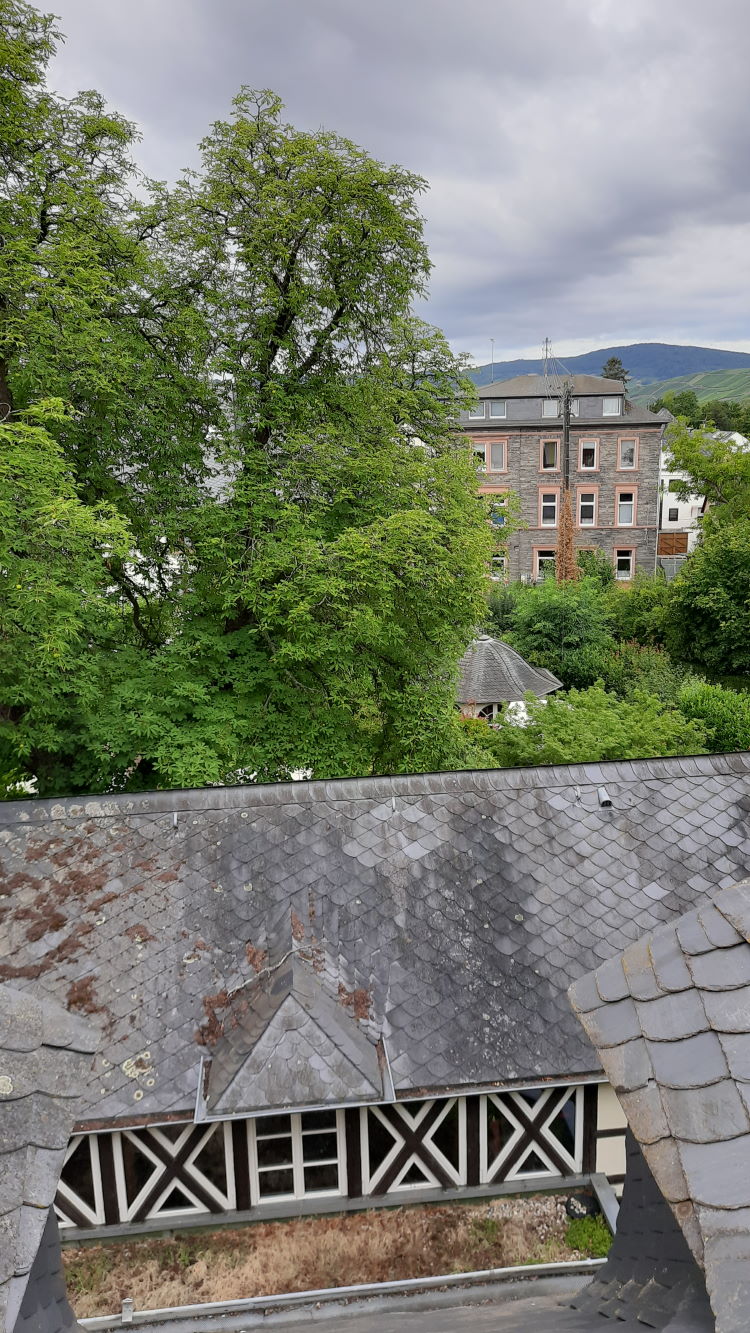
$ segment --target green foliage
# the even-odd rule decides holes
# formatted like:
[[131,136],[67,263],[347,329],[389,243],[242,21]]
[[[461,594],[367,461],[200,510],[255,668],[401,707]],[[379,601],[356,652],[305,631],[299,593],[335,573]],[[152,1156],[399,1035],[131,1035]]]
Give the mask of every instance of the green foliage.
[[493,583],[487,595],[487,613],[484,623],[484,628],[486,632],[498,638],[504,638],[511,630],[518,597],[523,594],[523,586],[518,583],[506,585],[499,583]]
[[653,576],[638,570],[628,588],[616,583],[612,586],[607,602],[607,611],[613,633],[618,640],[628,642],[632,641],[649,646],[663,644],[670,594],[669,587],[662,571],[657,571]]
[[612,1235],[601,1215],[572,1218],[568,1224],[566,1231],[566,1243],[573,1249],[591,1258],[605,1258],[609,1252],[612,1242]]
[[517,725],[506,713],[492,725],[478,719],[467,719],[463,724],[473,744],[491,754],[499,767],[600,761],[706,752],[706,732],[700,722],[688,719],[678,710],[662,703],[657,697],[637,691],[630,700],[620,700],[599,682],[585,690],[572,689],[563,695],[549,696],[546,702],[527,697],[528,725]]
[[704,420],[713,420],[719,428],[737,428],[723,426],[712,414],[711,409],[716,402],[729,403],[747,412],[750,395],[750,367],[707,371],[691,372],[655,381],[646,381],[636,384],[630,396],[636,402],[657,407],[666,406],[685,391],[694,393],[700,406],[700,416],[694,424],[699,425]]
[[553,579],[523,590],[518,597],[512,619],[511,633],[506,636],[519,653],[534,664],[544,666],[558,676],[567,687],[592,683],[597,677],[601,660],[615,647],[610,628],[608,607],[595,580],[585,578],[576,583],[557,584]]
[[683,418],[668,426],[666,442],[672,459],[671,467],[675,470],[687,472],[690,480],[680,486],[675,482],[677,493],[686,496],[693,493],[705,496],[710,506],[703,522],[703,530],[721,524],[735,522],[750,514],[750,452],[727,440],[718,438],[709,431],[691,428]]
[[719,753],[750,749],[750,694],[737,692],[718,685],[692,679],[682,687],[678,696],[678,704],[681,711],[687,718],[699,720],[708,730],[712,750]]
[[[298,768],[323,775],[456,767],[483,760],[468,744],[454,709],[454,666],[481,617],[493,535],[453,413],[474,392],[441,334],[409,315],[430,270],[416,200],[425,182],[403,169],[378,163],[350,141],[324,131],[310,135],[284,123],[276,96],[244,92],[202,143],[202,166],[170,191],[136,178],[129,156],[135,132],[92,92],[67,102],[44,91],[44,65],[54,47],[54,30],[18,0],[0,0],[17,72],[1,94],[9,115],[8,166],[0,197],[0,393],[14,450],[7,502],[0,669],[1,769],[9,778],[36,778],[40,794],[279,778]],[[27,412],[48,397],[70,405],[35,426]]]
[[613,585],[615,581],[615,572],[613,563],[602,550],[597,548],[592,550],[585,550],[577,552],[577,563],[585,578],[591,578],[603,588],[607,588]]
[[698,666],[710,674],[750,674],[750,522],[746,518],[708,532],[684,564],[678,576],[669,586],[668,614],[666,624],[666,644],[675,657]]
[[607,689],[615,693],[621,698],[632,698],[636,692],[644,692],[657,697],[664,702],[675,704],[686,681],[695,679],[685,666],[675,663],[664,649],[632,642],[620,643],[615,651],[602,662],[601,677]]
[[630,373],[624,368],[620,358],[614,355],[609,357],[602,367],[601,374],[604,378],[619,380],[626,384],[630,378]]

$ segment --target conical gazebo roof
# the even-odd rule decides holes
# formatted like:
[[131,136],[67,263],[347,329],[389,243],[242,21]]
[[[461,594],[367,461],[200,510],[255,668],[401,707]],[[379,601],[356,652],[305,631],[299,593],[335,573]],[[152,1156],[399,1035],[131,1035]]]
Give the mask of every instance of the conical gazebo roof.
[[471,644],[461,660],[458,699],[459,704],[475,704],[480,706],[522,700],[529,691],[540,698],[562,687],[562,682],[546,669],[532,666],[507,643],[483,634]]

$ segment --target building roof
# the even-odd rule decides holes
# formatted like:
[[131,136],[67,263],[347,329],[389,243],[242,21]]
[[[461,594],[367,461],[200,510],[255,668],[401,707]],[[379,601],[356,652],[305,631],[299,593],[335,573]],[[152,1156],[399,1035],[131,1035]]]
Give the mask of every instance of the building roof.
[[75,1116],[80,1086],[87,1078],[99,1036],[88,1025],[47,999],[5,985],[0,987],[0,1329],[11,1333],[19,1324],[34,1264],[44,1235],[54,1248],[57,1227],[48,1221]]
[[719,1331],[746,1328],[750,1323],[750,883],[730,888],[625,950],[572,987],[571,999],[588,1033],[600,1051],[604,1066],[660,1189],[673,1208],[695,1259],[705,1270],[706,1284]]
[[5,803],[0,808],[0,845],[8,894],[0,938],[0,977],[44,992],[99,1025],[103,1061],[87,1087],[88,1104],[79,1119],[89,1125],[190,1113],[195,1104],[201,1061],[221,1039],[232,995],[293,952],[311,967],[325,996],[353,1017],[366,1040],[384,1042],[396,1093],[596,1075],[601,1064],[568,1007],[566,986],[647,931],[701,902],[705,894],[743,878],[750,856],[750,753],[558,767],[456,773]]
[[542,697],[562,687],[562,682],[544,668],[533,667],[507,643],[483,634],[473,641],[460,661],[459,703],[482,705],[523,700],[527,692]]
[[[559,396],[548,378],[542,375],[533,373],[504,380],[496,380],[478,389],[478,397],[483,398]],[[590,395],[595,396],[624,394],[625,388],[621,381],[587,374],[580,374],[566,377],[566,381],[571,383],[573,395]]]

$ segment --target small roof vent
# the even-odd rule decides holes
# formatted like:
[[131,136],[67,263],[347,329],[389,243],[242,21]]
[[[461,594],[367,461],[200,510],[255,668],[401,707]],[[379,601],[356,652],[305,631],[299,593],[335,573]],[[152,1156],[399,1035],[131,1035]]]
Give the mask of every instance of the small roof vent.
[[601,808],[610,808],[612,805],[612,801],[605,786],[600,786],[597,791],[598,802]]

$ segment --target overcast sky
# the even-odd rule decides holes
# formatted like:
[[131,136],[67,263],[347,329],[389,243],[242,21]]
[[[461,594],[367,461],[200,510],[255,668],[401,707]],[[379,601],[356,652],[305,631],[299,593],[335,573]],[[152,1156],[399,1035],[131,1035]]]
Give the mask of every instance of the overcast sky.
[[325,126],[355,140],[379,158],[403,164],[430,182],[422,202],[433,266],[430,304],[418,313],[444,328],[455,348],[488,362],[492,336],[497,358],[538,352],[546,335],[559,355],[645,339],[750,349],[750,3],[746,0],[432,0],[49,0],[38,7],[54,9],[68,38],[53,66],[51,83],[64,94],[93,86],[141,128],[140,163],[151,174],[168,180],[197,159],[195,146],[212,120],[226,116],[230,100],[241,84],[275,89],[286,102],[288,118],[303,128]]

